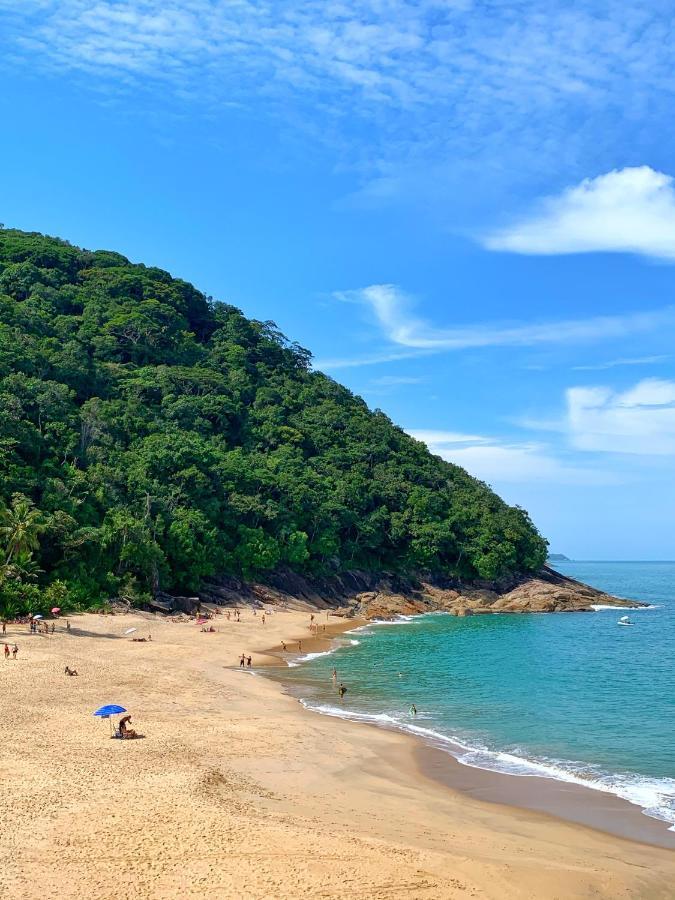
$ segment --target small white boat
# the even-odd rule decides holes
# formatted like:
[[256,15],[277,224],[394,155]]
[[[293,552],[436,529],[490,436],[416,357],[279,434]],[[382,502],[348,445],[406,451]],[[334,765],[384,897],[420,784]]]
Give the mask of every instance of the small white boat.
[[631,622],[628,616],[622,616],[617,623],[618,625],[623,626],[633,626],[634,624],[635,623]]

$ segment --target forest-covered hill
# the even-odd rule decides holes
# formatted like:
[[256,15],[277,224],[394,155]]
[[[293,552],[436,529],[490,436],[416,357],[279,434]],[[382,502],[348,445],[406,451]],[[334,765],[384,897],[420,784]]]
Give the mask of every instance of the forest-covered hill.
[[0,600],[8,612],[51,603],[86,603],[121,593],[140,596],[156,590],[195,591],[203,578],[226,574],[261,579],[279,567],[322,576],[351,569],[408,573],[424,572],[487,579],[539,569],[546,557],[546,545],[523,510],[509,506],[462,469],[442,461],[331,378],[310,369],[310,354],[281,335],[273,323],[250,320],[234,307],[215,301],[160,269],[133,264],[116,252],[88,252],[40,234],[0,229]]

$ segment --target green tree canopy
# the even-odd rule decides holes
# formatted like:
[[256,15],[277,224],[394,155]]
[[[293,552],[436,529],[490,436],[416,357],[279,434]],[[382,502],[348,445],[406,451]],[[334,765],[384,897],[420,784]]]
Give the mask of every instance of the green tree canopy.
[[222,574],[261,578],[279,566],[320,576],[355,569],[494,579],[511,573],[535,571],[545,561],[546,545],[522,509],[511,507],[463,470],[432,455],[378,411],[320,372],[311,371],[309,353],[281,336],[274,323],[249,320],[231,306],[211,300],[184,281],[106,251],[89,252],[39,234],[2,229],[0,238],[0,541],[7,584],[72,593],[85,601],[119,590],[197,590],[202,580]]

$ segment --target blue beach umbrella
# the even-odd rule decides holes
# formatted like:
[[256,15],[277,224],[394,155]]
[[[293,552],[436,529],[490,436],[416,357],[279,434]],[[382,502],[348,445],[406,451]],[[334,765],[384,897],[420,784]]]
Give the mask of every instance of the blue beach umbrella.
[[[111,716],[120,714],[126,712],[126,708],[114,704],[110,704],[101,707],[93,713],[94,716],[103,718],[112,719]],[[114,727],[111,719],[111,734],[114,733]]]

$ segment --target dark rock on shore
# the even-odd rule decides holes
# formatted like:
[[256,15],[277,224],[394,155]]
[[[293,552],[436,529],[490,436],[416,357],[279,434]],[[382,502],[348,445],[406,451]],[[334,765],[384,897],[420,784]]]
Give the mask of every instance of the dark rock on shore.
[[200,592],[200,599],[219,605],[279,605],[290,608],[303,608],[326,610],[336,616],[372,619],[390,619],[403,615],[415,615],[441,610],[459,616],[501,613],[565,612],[592,611],[593,605],[607,605],[629,608],[645,607],[649,604],[615,597],[559,573],[545,565],[536,575],[517,577],[499,583],[469,584],[429,578],[413,579],[359,572],[350,572],[335,578],[310,581],[297,573],[283,572],[271,576],[267,584],[247,583],[232,579],[211,583]]

